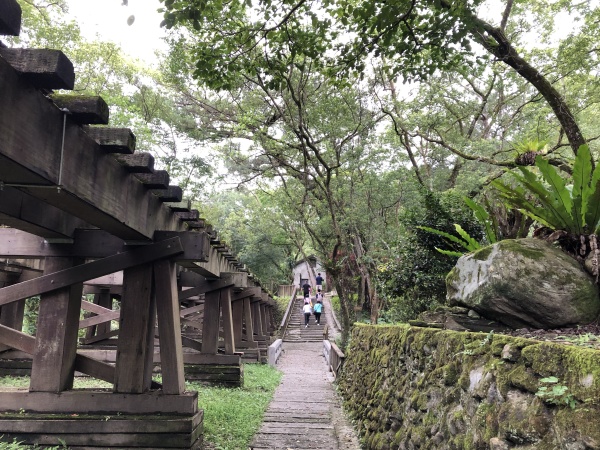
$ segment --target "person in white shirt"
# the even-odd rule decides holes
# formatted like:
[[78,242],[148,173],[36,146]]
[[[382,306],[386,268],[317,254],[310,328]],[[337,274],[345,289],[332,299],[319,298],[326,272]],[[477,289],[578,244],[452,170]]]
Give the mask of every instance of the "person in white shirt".
[[305,328],[307,328],[309,323],[309,319],[312,312],[312,308],[310,304],[311,303],[305,303],[303,307],[303,309],[305,320]]

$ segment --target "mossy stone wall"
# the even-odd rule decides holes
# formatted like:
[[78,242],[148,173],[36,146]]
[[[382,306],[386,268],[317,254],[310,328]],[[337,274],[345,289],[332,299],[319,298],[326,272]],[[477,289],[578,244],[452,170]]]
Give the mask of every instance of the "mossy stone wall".
[[[383,326],[355,325],[338,385],[346,406],[357,423],[365,448],[382,450],[391,449],[484,449],[499,450],[508,449],[573,450],[600,449],[600,351],[493,334],[460,332],[404,326]],[[541,386],[551,393],[544,398],[535,395]],[[551,376],[559,380],[553,383],[540,381]]]

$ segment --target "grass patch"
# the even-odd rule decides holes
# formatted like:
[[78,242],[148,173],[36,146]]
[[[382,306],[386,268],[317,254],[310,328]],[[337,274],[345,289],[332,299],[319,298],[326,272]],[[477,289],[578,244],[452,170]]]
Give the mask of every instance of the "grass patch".
[[269,365],[255,364],[244,364],[244,387],[238,388],[225,388],[209,387],[194,383],[187,383],[188,389],[198,391],[199,407],[204,410],[204,441],[213,445],[216,450],[236,450],[248,448],[251,439],[261,425],[263,415],[281,378],[281,373]]
[[[208,448],[212,448],[216,450],[237,450],[247,448],[253,436],[261,425],[263,415],[282,376],[281,372],[268,365],[258,364],[244,364],[244,387],[238,388],[229,388],[211,387],[192,382],[186,383],[186,389],[191,391],[198,390],[199,407],[204,410],[204,441]],[[29,387],[29,377],[8,377],[0,377],[0,386],[23,387]],[[112,387],[107,383],[93,379],[82,378],[75,381],[75,388],[101,388]],[[0,450],[19,450],[40,448],[14,443],[0,443]],[[57,450],[64,447],[51,447]]]

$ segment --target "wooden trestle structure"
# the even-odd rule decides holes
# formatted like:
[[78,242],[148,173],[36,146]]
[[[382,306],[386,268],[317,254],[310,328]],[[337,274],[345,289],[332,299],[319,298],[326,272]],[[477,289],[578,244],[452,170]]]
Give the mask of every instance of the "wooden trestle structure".
[[[198,405],[197,392],[185,392],[185,366],[190,378],[239,384],[243,380],[241,357],[251,354],[256,361],[267,348],[273,328],[272,299],[258,284],[182,197],[181,188],[169,185],[169,173],[154,169],[151,154],[134,152],[135,138],[130,130],[99,126],[108,124],[108,107],[101,98],[54,96],[52,89],[73,89],[75,76],[72,64],[60,50],[9,49],[0,42],[0,267],[0,372],[18,374],[19,370],[31,371],[29,389],[0,389],[0,441],[16,440],[46,446],[64,442],[72,449],[112,448],[191,449],[201,446],[203,414]],[[19,35],[21,11],[15,0],[0,1],[0,35]],[[35,337],[21,332],[25,299],[40,295],[39,315]],[[75,372],[109,382],[113,389],[73,390]],[[152,372],[159,365],[163,383],[152,381]],[[85,345],[78,345],[79,328],[86,328]],[[93,295],[93,301],[82,301],[83,293]],[[113,309],[113,297],[119,299],[120,309]],[[82,308],[87,314],[80,320]]]

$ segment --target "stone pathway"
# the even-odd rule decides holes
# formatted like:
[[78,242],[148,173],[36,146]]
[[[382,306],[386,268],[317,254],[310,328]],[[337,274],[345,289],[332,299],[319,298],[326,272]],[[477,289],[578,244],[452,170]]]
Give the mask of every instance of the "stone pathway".
[[[296,322],[291,329],[291,339],[284,339],[282,355],[276,367],[283,372],[283,377],[265,414],[261,428],[254,437],[250,449],[258,450],[268,449],[301,450],[310,449],[333,450],[361,450],[356,435],[343,414],[340,401],[332,385],[333,377],[329,371],[324,357],[322,340],[312,341],[312,333],[302,333],[304,324]],[[314,327],[314,316],[311,316],[311,324],[309,328]],[[301,307],[295,304],[296,309]],[[326,303],[326,308],[331,306]]]

